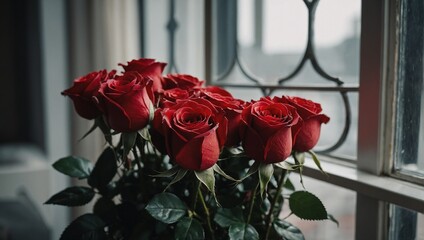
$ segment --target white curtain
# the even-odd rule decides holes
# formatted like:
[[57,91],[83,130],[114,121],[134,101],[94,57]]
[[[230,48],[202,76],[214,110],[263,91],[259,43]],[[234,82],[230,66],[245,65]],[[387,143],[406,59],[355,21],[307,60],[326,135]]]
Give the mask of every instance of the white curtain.
[[[138,8],[138,0],[74,0],[68,2],[67,10],[69,18],[68,23],[69,65],[69,85],[73,79],[93,71],[104,69],[118,69],[118,63],[125,63],[130,60],[140,57],[140,42]],[[98,129],[82,141],[78,141],[90,128],[93,122],[83,119],[73,112],[71,134],[72,154],[86,158],[95,161],[105,147],[105,142],[102,135]],[[91,211],[93,205],[88,205],[74,209],[73,216],[78,216],[83,213]],[[81,181],[77,180],[73,184],[82,185]]]

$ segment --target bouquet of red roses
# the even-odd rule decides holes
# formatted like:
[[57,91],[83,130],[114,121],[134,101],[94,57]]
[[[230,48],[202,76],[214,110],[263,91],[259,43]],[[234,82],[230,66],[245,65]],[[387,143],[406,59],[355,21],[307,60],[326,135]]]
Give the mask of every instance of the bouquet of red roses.
[[72,177],[87,180],[88,186],[72,186],[52,196],[46,203],[68,206],[79,206],[95,200],[93,212],[76,218],[63,232],[61,239],[303,239],[302,231],[280,217],[283,206],[288,206],[293,214],[305,220],[333,220],[317,197],[305,190],[296,191],[288,176],[288,172],[295,171],[301,174],[307,152],[322,171],[316,155],[311,151],[319,139],[321,124],[330,121],[322,112],[320,104],[298,97],[266,97],[248,102],[233,97],[228,91],[216,86],[203,87],[203,81],[190,75],[176,74],[161,75],[166,64],[150,59],[132,60],[122,67],[122,72],[104,70],[91,73],[75,80],[73,86],[61,93],[72,99],[76,111],[81,117],[95,121],[88,134],[99,127],[105,138],[105,149],[95,163],[80,157],[70,156],[58,160],[52,165],[58,171]]

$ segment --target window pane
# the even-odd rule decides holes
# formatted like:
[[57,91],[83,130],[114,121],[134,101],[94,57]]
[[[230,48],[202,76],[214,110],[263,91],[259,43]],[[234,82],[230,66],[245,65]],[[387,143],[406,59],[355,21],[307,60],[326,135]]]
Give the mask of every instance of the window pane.
[[[339,227],[334,223],[328,220],[324,221],[308,221],[302,220],[293,215],[287,218],[287,221],[293,224],[301,230],[305,237],[305,239],[311,240],[326,239],[336,239],[351,240],[355,239],[355,222],[356,200],[356,193],[312,178],[307,177],[303,177],[305,188],[319,198],[327,209],[328,213],[333,215],[339,221]],[[290,177],[291,182],[295,185],[296,189],[300,190],[302,187],[299,182],[299,175],[292,174]],[[279,218],[284,218],[290,214],[287,205]]]
[[[325,0],[309,2],[294,0],[240,0],[236,1],[218,0],[216,4],[214,70],[216,76],[213,84],[220,83],[259,85],[276,85],[296,87],[302,86],[318,87],[359,86],[359,60],[360,20],[361,0]],[[331,117],[331,122],[323,127],[323,132],[320,142],[315,150],[323,150],[327,153],[348,159],[356,159],[357,147],[357,120],[358,98],[357,90],[348,90],[343,93],[338,91],[296,91],[276,90],[272,92],[255,91],[260,96],[265,94],[278,95],[297,95],[321,103],[325,113]],[[237,97],[247,100],[252,100],[251,90],[243,89],[237,92]],[[341,83],[336,84],[332,77],[340,79]],[[311,4],[317,4],[315,9]]]
[[397,103],[398,105],[396,135],[395,162],[395,170],[404,174],[420,177],[424,177],[424,151],[422,147],[424,144],[424,113],[423,109],[424,101],[423,95],[424,95],[423,79],[424,73],[423,61],[424,41],[424,30],[422,26],[424,25],[424,2],[421,0],[401,1],[401,8],[399,42],[398,84],[397,88],[398,94]]
[[424,226],[424,214],[418,213],[414,211],[392,204],[390,207],[391,220],[390,223],[389,236],[391,240],[395,240],[399,239],[406,240],[424,240],[424,228],[421,226]]

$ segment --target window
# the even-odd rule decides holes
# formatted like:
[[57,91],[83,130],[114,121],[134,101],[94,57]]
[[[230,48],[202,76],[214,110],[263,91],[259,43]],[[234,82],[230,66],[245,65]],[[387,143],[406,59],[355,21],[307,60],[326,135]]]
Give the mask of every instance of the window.
[[423,61],[424,47],[424,31],[422,27],[424,23],[424,4],[420,1],[402,1],[400,5],[400,17],[398,52],[399,56],[397,70],[397,96],[396,103],[398,107],[396,127],[395,152],[395,159],[394,166],[395,174],[401,177],[407,177],[424,180],[424,154],[422,146],[424,146],[424,112],[423,108],[424,102],[424,80],[424,65]]
[[[332,117],[332,124],[323,129],[323,137],[316,150],[320,151],[324,169],[329,173],[330,177],[325,177],[313,167],[307,168],[304,173],[310,177],[309,181],[321,180],[331,184],[321,183],[328,192],[337,191],[350,198],[356,195],[356,204],[348,208],[355,216],[348,225],[355,232],[346,238],[367,239],[421,239],[423,234],[418,226],[422,225],[424,208],[423,163],[422,153],[423,149],[423,63],[423,3],[419,0],[379,0],[371,1],[349,0],[303,0],[249,0],[161,1],[145,0],[144,4],[145,44],[145,55],[174,63],[174,72],[185,72],[205,78],[210,83],[228,88],[236,96],[242,98],[257,98],[264,95],[291,94],[305,96],[322,102],[326,112]],[[338,133],[336,138],[325,131]],[[332,210],[334,204],[328,203],[328,209]],[[407,228],[410,235],[402,235]]]

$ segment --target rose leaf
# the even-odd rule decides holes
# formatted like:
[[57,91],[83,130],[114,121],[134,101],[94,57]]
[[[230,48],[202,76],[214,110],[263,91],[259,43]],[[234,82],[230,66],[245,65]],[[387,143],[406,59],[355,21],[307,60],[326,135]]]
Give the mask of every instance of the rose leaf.
[[164,223],[169,224],[175,223],[187,214],[187,208],[183,201],[179,199],[176,195],[169,193],[161,193],[154,196],[147,205],[145,209],[152,217]]

